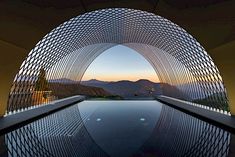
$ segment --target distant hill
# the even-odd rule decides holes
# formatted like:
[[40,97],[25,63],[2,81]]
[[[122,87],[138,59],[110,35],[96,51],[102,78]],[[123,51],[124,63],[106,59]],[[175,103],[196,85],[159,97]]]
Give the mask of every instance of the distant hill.
[[82,81],[81,84],[89,86],[94,86],[95,87],[104,85],[109,83],[109,82],[97,80],[96,79],[92,79],[87,81]]
[[84,95],[94,97],[105,97],[110,96],[112,95],[103,89],[98,87],[94,87],[82,85],[77,84],[73,83],[55,83],[50,82],[49,84],[50,90],[52,90],[53,95],[54,95],[59,98],[63,98],[75,95]]
[[142,79],[134,82],[133,81],[125,80],[114,82],[107,82],[91,79],[93,80],[86,81],[82,81],[81,84],[88,86],[90,86],[102,88],[113,95],[119,95],[124,97],[141,96],[156,96],[162,94],[162,89],[161,91],[160,83],[155,83],[148,80],[146,80]]
[[61,78],[59,79],[52,79],[47,81],[50,83],[63,83],[76,84],[80,82],[77,81],[65,78]]
[[[166,83],[155,83],[145,79],[141,79],[137,81],[133,81],[125,80],[114,82],[109,82],[93,79],[86,81],[81,81],[79,85],[79,81],[72,80],[65,78],[58,79],[48,80],[49,85],[49,89],[52,90],[52,94],[59,98],[62,98],[74,95],[86,95],[92,97],[120,97],[128,99],[146,97],[155,97],[159,95],[163,95],[170,96],[181,99],[186,100],[190,100],[190,96],[180,90],[176,87]],[[34,83],[28,89],[27,87],[28,92],[34,90]],[[30,82],[23,81],[22,83],[26,84],[30,84]],[[18,90],[13,91],[17,92]]]
[[225,97],[226,93],[224,92],[219,92],[217,93],[211,94],[211,95],[201,99],[197,99],[193,101],[193,102],[207,106],[211,106],[209,107],[213,106],[220,109],[227,111],[229,111],[229,106],[227,101],[225,101],[226,99]]
[[155,97],[159,95],[165,95],[170,96],[184,100],[190,100],[190,97],[185,93],[184,93],[174,86],[171,85],[166,83],[156,83],[145,79],[141,79],[137,81],[133,81],[125,80],[114,82],[108,82],[92,79],[93,80],[85,81],[81,81],[81,84],[84,85],[89,86],[102,88],[109,93],[113,95],[118,95],[122,97],[127,99],[135,97]]

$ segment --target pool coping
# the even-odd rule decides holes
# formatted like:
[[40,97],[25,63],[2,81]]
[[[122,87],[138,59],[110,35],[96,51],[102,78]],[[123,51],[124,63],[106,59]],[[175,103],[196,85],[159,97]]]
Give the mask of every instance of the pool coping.
[[169,106],[179,110],[195,117],[202,120],[221,128],[234,134],[235,134],[235,118],[234,116],[230,116],[222,113],[210,110],[196,106],[193,106],[191,102],[189,102],[174,98],[166,96],[161,95],[156,98],[159,101]]
[[[24,111],[14,114],[10,115],[0,118],[0,136],[17,129],[30,123],[51,114],[82,101],[86,98],[85,96],[77,95],[78,96],[74,96],[54,101],[46,105]],[[185,113],[190,115],[207,122],[221,128],[234,134],[235,134],[235,117],[227,115],[217,112],[203,108],[197,107],[198,106],[193,106],[192,103],[178,99],[166,96],[161,95],[156,98],[158,102],[159,101],[169,106],[179,110]]]
[[73,105],[84,100],[85,100],[85,96],[77,95],[75,96],[74,96],[58,100],[52,102],[43,106],[40,106],[36,108],[31,109],[17,113],[5,116],[0,118],[0,136],[17,129],[26,125],[39,119],[56,112],[65,108]]

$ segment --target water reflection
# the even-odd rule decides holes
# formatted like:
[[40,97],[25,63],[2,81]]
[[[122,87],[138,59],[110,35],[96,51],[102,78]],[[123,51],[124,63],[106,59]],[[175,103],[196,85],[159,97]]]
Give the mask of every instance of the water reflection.
[[[82,103],[78,106],[82,119],[85,119],[85,115],[89,114],[89,121],[84,121],[84,124],[88,132],[98,146],[99,145],[108,155],[115,157],[125,156],[129,156],[135,153],[143,144],[150,136],[154,129],[160,115],[161,110],[162,106],[151,101],[87,101]],[[89,111],[92,106],[95,110]]]
[[5,136],[6,143],[8,147],[8,156],[65,156],[78,157],[82,156],[87,157],[101,157],[105,156],[120,157],[131,156],[129,157],[156,156],[167,156],[171,157],[176,156],[227,156],[229,151],[230,133],[191,116],[155,101],[85,101],[46,117],[31,124],[8,134]]

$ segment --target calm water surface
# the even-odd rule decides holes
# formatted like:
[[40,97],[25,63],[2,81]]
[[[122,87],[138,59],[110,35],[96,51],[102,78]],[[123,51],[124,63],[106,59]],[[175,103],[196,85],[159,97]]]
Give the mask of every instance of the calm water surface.
[[234,140],[234,136],[222,129],[172,108],[157,101],[152,100],[146,101],[96,101],[84,101],[52,114],[8,134],[4,137],[8,148],[8,157],[23,156],[68,157],[183,157],[181,156],[190,157],[224,157],[228,156],[230,148],[230,141]]
[[151,135],[158,121],[161,112],[162,106],[159,102],[153,101],[85,101],[78,105],[79,110],[85,126],[90,135],[94,140],[96,144],[102,148],[105,152],[111,156],[128,156],[136,152],[145,142]]
[[[85,101],[78,104],[78,109],[85,128],[93,142],[93,145],[97,145],[95,153],[113,157],[142,156],[227,156],[229,144],[230,134],[223,130],[172,108],[154,100],[152,101]],[[77,136],[81,136],[78,133]],[[90,156],[87,153],[86,156]]]

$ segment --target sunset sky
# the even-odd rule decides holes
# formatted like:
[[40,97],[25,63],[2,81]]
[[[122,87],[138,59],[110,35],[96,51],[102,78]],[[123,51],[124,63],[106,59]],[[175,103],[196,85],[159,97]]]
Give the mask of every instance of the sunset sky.
[[88,68],[83,77],[82,80],[87,80],[94,79],[106,81],[112,81],[127,80],[136,81],[140,79],[146,79],[150,80],[154,82],[159,82],[158,78],[153,68],[152,67],[144,57],[139,54],[135,51],[127,47],[120,45],[114,47],[109,49],[96,58],[93,62]]

